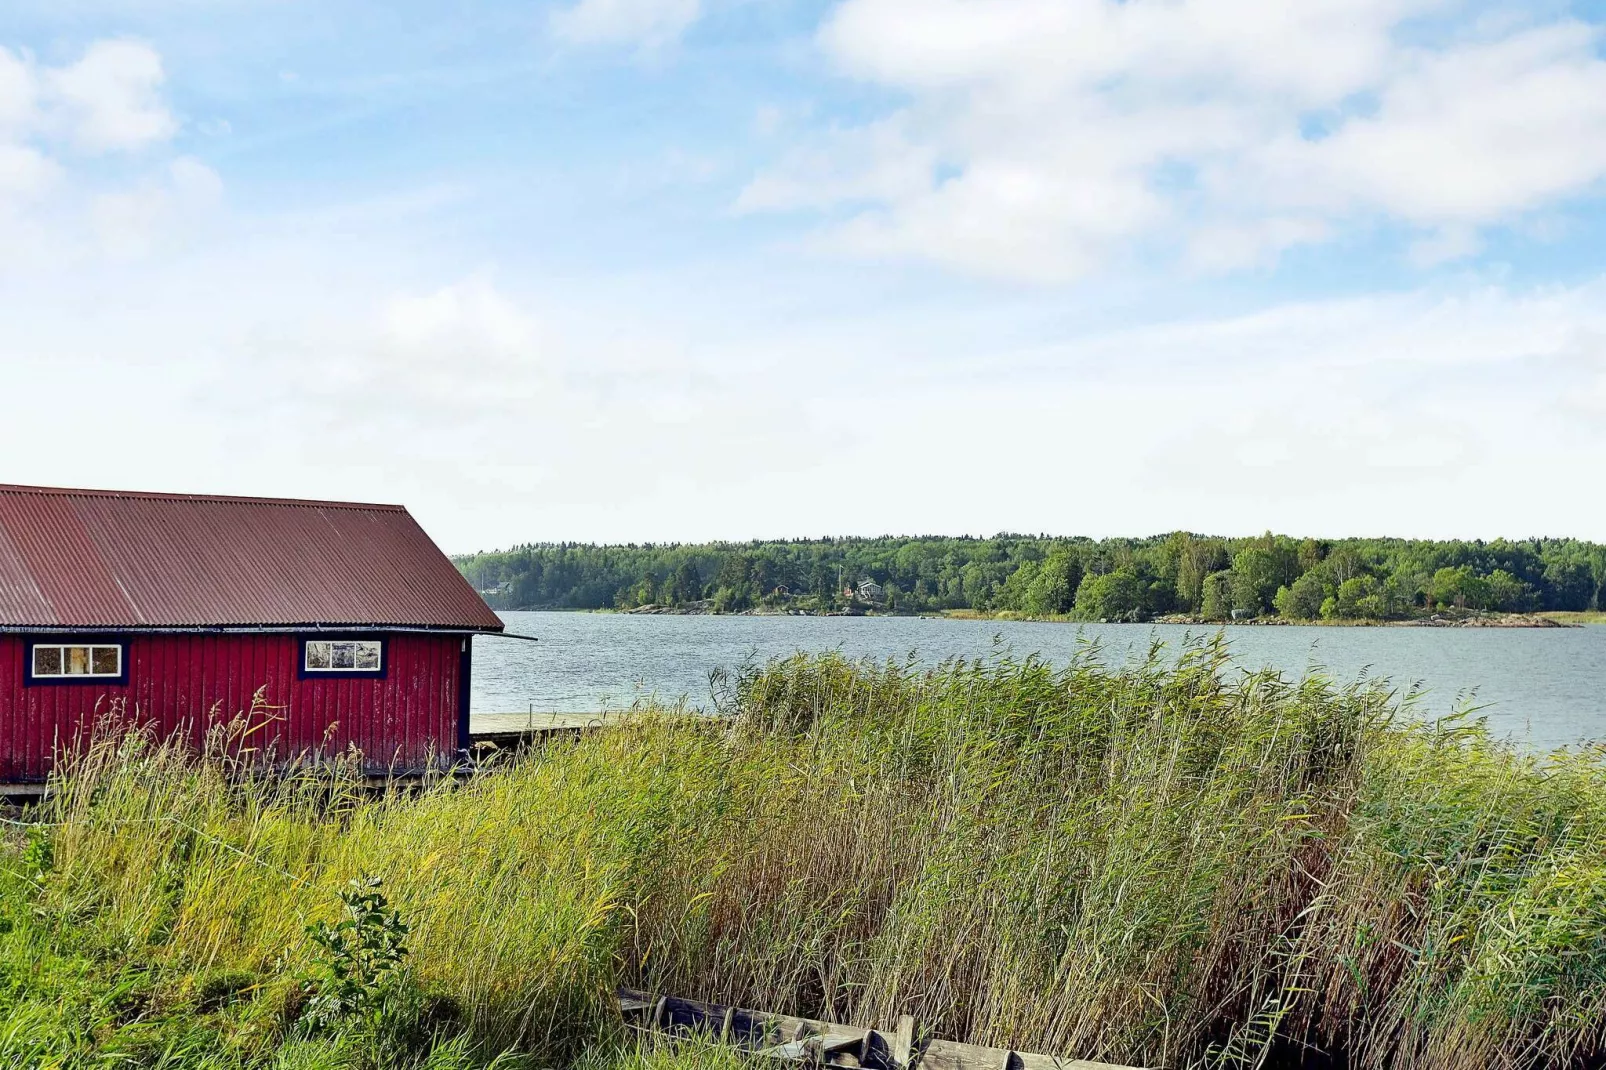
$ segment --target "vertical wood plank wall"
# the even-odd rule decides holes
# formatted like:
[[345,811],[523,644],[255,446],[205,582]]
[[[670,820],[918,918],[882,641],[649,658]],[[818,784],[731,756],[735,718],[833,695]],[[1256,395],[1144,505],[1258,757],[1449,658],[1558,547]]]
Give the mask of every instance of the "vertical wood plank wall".
[[27,636],[0,634],[0,782],[37,781],[47,776],[58,748],[79,744],[108,716],[151,726],[161,736],[179,735],[198,746],[210,726],[249,712],[259,687],[276,720],[251,736],[252,746],[271,747],[280,761],[312,752],[338,753],[353,745],[362,751],[368,771],[413,770],[456,751],[460,702],[467,689],[460,686],[463,637],[394,632],[386,636],[387,673],[383,679],[298,679],[299,637],[287,634],[264,635],[136,634],[125,638],[129,681],[124,687],[98,682],[28,686],[26,670]]

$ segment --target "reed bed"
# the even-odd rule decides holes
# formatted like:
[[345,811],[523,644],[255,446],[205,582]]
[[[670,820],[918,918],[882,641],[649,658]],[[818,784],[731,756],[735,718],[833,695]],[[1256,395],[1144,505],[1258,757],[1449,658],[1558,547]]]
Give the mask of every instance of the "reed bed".
[[[1596,749],[1534,755],[1493,739],[1470,717],[1422,726],[1400,716],[1411,700],[1374,681],[1293,680],[1236,670],[1216,640],[1112,670],[1091,651],[1064,667],[1000,655],[980,662],[862,664],[823,654],[749,666],[725,681],[721,720],[654,714],[418,791],[369,795],[343,767],[272,774],[217,750],[201,758],[135,735],[103,738],[69,764],[31,829],[13,825],[0,883],[0,1065],[375,1067],[579,1066],[583,1070],[673,1070],[734,1064],[737,1056],[713,1047],[637,1050],[617,1035],[609,1002],[618,984],[871,1026],[913,1013],[925,1030],[961,1040],[1145,1066],[1537,1067],[1598,1065],[1606,1050],[1606,761]],[[295,1023],[312,922],[335,918],[346,881],[373,875],[410,928],[407,993],[360,1039],[302,1036]]]

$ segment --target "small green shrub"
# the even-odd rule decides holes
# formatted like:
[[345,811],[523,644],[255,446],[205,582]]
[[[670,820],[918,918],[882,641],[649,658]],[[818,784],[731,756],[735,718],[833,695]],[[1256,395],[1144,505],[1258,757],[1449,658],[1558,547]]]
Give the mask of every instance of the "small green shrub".
[[29,879],[37,882],[42,881],[54,867],[54,853],[52,844],[47,830],[38,826],[33,826],[28,829],[27,842],[22,854],[21,861],[23,871]]
[[303,985],[308,997],[302,1009],[302,1021],[311,1032],[333,1028],[353,1018],[374,1018],[392,988],[402,981],[409,928],[381,891],[382,880],[378,877],[354,878],[340,895],[345,916],[335,924],[319,921],[307,926],[306,933],[318,949]]

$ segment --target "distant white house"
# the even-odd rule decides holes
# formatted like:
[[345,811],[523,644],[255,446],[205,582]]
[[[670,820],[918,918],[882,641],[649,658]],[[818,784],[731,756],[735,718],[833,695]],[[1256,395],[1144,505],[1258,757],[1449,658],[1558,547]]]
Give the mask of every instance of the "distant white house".
[[871,579],[866,578],[861,581],[857,589],[857,597],[862,601],[870,603],[881,603],[884,599],[885,591],[883,586]]

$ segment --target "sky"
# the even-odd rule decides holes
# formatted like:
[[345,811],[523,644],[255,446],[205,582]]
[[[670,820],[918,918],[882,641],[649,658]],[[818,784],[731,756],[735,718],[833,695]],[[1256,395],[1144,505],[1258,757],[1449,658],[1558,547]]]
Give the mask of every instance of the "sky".
[[400,502],[452,553],[549,540],[633,542],[893,533],[1250,534],[1606,537],[1606,1],[1511,4],[1438,0],[612,0],[412,2],[408,0],[8,0],[0,14],[0,482]]

